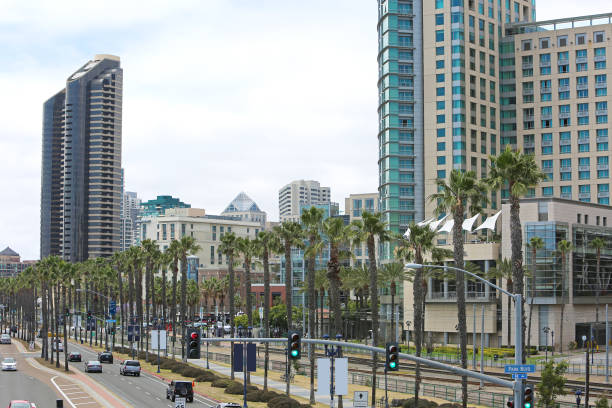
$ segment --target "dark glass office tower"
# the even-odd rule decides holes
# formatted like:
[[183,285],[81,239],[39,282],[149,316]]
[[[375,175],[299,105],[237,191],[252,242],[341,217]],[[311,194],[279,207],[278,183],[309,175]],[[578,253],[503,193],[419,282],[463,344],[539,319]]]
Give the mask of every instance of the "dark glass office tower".
[[122,88],[123,77],[119,58],[111,55],[98,55],[68,78],[65,88],[46,102],[43,107],[43,145],[41,207],[41,256],[58,255],[71,262],[78,262],[89,258],[106,257],[119,249],[121,186]]

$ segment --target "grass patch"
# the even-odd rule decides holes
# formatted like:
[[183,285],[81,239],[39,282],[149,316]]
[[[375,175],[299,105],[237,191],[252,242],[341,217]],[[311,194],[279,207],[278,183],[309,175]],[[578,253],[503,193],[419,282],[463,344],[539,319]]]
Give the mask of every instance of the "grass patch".
[[46,361],[44,358],[38,357],[34,358],[37,362],[45,367],[52,369],[65,374],[74,374],[74,373],[70,368],[70,364],[69,367],[69,371],[65,371],[62,360],[61,362],[60,360],[60,368],[56,367],[55,359],[52,365],[50,361]]

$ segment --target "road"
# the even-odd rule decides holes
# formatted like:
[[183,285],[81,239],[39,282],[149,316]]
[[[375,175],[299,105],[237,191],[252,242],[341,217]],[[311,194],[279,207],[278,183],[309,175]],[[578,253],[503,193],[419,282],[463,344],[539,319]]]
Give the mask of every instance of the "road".
[[[123,376],[119,376],[119,362],[116,358],[114,365],[103,363],[103,374],[95,373],[86,374],[92,379],[123,400],[128,404],[134,407],[161,408],[174,407],[173,403],[166,399],[166,394],[167,384],[154,376],[144,373],[139,377]],[[82,355],[84,361],[97,359],[97,354],[85,347],[71,343],[68,346],[69,351],[79,351]],[[200,396],[196,396],[193,404],[189,404],[190,407],[214,407],[217,403]],[[84,372],[84,363],[70,363],[72,367]],[[63,356],[60,352],[60,360],[63,361]]]
[[26,361],[26,357],[33,357],[30,353],[19,353],[14,343],[10,345],[0,345],[0,360],[6,357],[12,357],[16,359],[18,371],[14,372],[10,371],[0,371],[0,406],[7,406],[10,401],[15,399],[28,400],[35,403],[38,408],[54,408],[56,405],[55,400],[61,397],[55,386],[50,381],[51,376],[38,370],[33,367]]

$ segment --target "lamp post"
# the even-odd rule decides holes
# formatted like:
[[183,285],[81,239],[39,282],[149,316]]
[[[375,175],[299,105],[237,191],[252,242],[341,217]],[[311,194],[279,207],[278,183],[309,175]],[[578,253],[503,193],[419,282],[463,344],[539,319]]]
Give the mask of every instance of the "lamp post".
[[[335,391],[334,376],[334,357],[341,357],[342,353],[342,347],[338,346],[328,346],[326,343],[325,348],[325,355],[331,359],[331,370],[330,393],[330,408],[334,408],[334,395]],[[339,341],[343,338],[341,334],[337,334],[336,337],[337,341]],[[326,334],[322,336],[325,340],[329,340],[330,336]]]
[[[522,334],[522,294],[513,294],[477,275],[464,269],[448,266],[408,263],[404,267],[410,269],[431,268],[448,270],[448,269],[462,272],[511,297],[515,303],[515,320],[514,324],[515,338],[515,364],[519,365],[522,364],[523,353]],[[514,383],[514,400],[515,406],[520,407],[523,405],[523,380],[517,378]]]
[[545,353],[546,357],[545,360],[547,363],[548,347],[548,333],[552,330],[548,327],[544,327],[543,330],[546,335],[545,337],[546,341],[545,339],[546,350]]
[[410,328],[411,322],[410,320],[406,320],[405,325],[406,323],[406,336],[408,347],[408,354],[410,351]]

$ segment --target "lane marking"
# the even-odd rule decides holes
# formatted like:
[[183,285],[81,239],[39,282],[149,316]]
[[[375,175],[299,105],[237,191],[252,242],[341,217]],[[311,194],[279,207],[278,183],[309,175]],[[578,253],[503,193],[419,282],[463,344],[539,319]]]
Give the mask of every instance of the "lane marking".
[[71,401],[56,383],[55,380],[59,376],[55,376],[50,379],[50,380],[58,390],[64,397],[67,401],[72,407],[72,408],[76,408],[75,404]]

